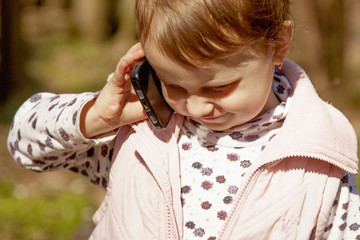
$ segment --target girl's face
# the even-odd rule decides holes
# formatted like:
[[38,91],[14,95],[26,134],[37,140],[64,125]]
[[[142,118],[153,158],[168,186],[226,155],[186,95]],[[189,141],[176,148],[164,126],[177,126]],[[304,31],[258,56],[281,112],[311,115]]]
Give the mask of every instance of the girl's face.
[[144,49],[148,60],[155,71],[162,84],[163,94],[167,102],[176,112],[185,116],[189,116],[198,122],[210,129],[218,131],[226,130],[243,124],[261,114],[274,107],[279,103],[272,90],[272,84],[275,64],[279,64],[274,55],[275,50],[267,53],[265,57],[255,56],[250,54],[240,53],[224,60],[218,61],[205,67],[193,68],[185,68],[180,65],[173,62],[166,57],[155,47],[150,47],[151,45],[145,44]]

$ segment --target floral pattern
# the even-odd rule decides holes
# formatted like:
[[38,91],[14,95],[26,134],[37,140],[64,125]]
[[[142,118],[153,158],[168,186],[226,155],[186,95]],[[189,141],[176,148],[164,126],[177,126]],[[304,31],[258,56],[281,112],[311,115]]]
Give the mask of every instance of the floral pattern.
[[360,205],[359,192],[356,181],[355,176],[344,173],[342,178],[340,187],[333,205],[331,216],[329,220],[328,224],[325,229],[325,233],[322,239],[360,239]]

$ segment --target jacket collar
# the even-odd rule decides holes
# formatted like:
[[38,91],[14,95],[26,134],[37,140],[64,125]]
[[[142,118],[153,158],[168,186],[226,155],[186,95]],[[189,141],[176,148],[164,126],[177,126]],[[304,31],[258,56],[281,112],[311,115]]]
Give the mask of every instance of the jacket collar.
[[277,73],[285,75],[292,85],[294,90],[293,97],[293,101],[283,125],[278,135],[269,145],[264,153],[274,159],[281,159],[292,156],[307,157],[318,159],[328,162],[350,173],[356,174],[358,169],[357,144],[356,134],[350,123],[342,113],[329,104],[325,102],[319,97],[305,72],[297,65],[289,60],[285,60],[283,68]]

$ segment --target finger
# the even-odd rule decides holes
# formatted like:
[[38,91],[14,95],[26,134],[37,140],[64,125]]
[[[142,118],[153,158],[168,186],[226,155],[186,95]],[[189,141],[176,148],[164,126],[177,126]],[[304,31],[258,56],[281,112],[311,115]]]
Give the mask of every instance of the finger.
[[141,44],[142,43],[138,43],[134,45],[133,45],[119,61],[117,65],[117,69],[118,68],[120,64],[124,59],[128,61],[129,63],[133,61],[133,59],[135,59],[137,60],[144,57],[145,55],[143,48]]
[[139,43],[141,42],[137,43],[130,48],[127,53],[132,54],[130,53],[137,54],[143,54],[144,52],[143,48],[141,43]]
[[129,49],[127,53],[121,58],[111,79],[110,80],[118,86],[125,84],[123,83],[130,79],[129,78],[134,65],[137,61],[145,56],[144,53],[143,47],[142,47],[141,43],[137,43]]
[[122,59],[126,60],[130,65],[130,69],[132,69],[132,68],[136,62],[137,61],[142,58],[145,57],[145,54],[141,44],[139,43],[130,48],[128,52],[124,55]]
[[129,72],[129,66],[130,66],[126,59],[122,59],[119,64],[119,65],[115,71],[110,81],[118,86],[122,86],[126,81],[126,76]]

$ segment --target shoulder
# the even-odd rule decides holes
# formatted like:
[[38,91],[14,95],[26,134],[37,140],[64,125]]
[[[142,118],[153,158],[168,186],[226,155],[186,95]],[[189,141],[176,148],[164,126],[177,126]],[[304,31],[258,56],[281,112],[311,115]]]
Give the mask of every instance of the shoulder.
[[292,142],[296,147],[297,150],[319,154],[324,158],[336,165],[342,165],[344,170],[356,174],[358,161],[357,152],[357,137],[353,127],[343,113],[333,106],[320,98],[307,75],[299,66],[289,60],[284,63],[284,67],[279,73],[285,75],[289,80],[294,89],[292,97],[293,97],[292,104],[290,108],[286,119],[283,126],[282,135],[286,143]]

